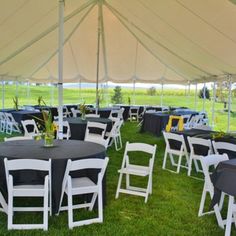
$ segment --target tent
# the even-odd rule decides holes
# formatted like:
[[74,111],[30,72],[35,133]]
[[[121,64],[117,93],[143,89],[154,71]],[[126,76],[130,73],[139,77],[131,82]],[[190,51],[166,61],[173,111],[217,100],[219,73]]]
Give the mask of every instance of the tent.
[[[63,82],[77,82],[81,81],[96,82],[98,43],[98,35],[100,35],[99,50],[99,81],[128,82],[168,83],[181,84],[211,81],[225,79],[228,74],[233,81],[236,73],[236,33],[232,22],[236,22],[236,7],[231,1],[213,0],[204,1],[173,0],[64,0],[64,49]],[[33,1],[25,0],[14,0],[8,1],[0,0],[1,5],[0,12],[0,29],[1,33],[0,44],[0,74],[3,80],[24,80],[36,82],[57,82],[58,78],[58,0],[37,0]]]

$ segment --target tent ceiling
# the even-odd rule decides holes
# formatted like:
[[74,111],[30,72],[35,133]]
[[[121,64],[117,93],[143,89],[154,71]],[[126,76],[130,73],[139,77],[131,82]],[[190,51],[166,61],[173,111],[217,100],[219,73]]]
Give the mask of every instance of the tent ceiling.
[[[98,1],[103,3],[102,12],[103,22],[101,31],[99,81],[128,82],[167,83],[183,84],[188,82],[192,83],[225,79],[226,74],[236,74],[236,33],[233,22],[236,22],[236,6],[229,1],[216,0],[200,1],[177,0],[65,0],[64,49],[64,82],[77,82],[81,81],[96,82],[98,15]],[[58,4],[58,0],[14,0],[8,1],[0,0],[1,5],[0,12],[0,29],[1,33],[0,44],[0,73],[3,79],[29,80],[39,82],[57,81],[57,73]]]

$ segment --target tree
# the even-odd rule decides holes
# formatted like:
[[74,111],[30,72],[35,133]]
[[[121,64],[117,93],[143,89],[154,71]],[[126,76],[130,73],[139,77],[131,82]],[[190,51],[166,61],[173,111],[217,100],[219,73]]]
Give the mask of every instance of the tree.
[[112,103],[117,104],[121,104],[123,99],[122,100],[122,96],[121,87],[120,86],[116,86],[114,89],[114,95],[112,97]]
[[[199,92],[199,98],[202,98],[203,100],[204,96],[206,99],[210,99],[210,94],[209,90],[205,85],[205,89],[204,88],[204,86]],[[204,95],[204,90],[205,90],[205,96]]]
[[147,94],[151,96],[157,95],[156,94],[156,88],[153,86],[147,89]]

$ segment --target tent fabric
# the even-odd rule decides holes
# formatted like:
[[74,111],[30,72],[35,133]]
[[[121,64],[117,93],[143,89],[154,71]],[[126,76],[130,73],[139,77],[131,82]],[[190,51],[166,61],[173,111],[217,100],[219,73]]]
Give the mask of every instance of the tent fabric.
[[[236,33],[233,22],[236,22],[236,5],[229,1],[215,0],[200,1],[178,0],[65,0],[64,37],[64,55],[63,82],[96,82],[98,41],[98,30],[100,34],[99,82],[111,81],[117,83],[124,82],[165,83],[181,84],[225,80],[227,75],[231,74],[234,81],[236,72]],[[1,5],[0,12],[0,75],[2,80],[27,80],[40,83],[58,82],[58,0],[14,0],[8,1],[0,0]]]

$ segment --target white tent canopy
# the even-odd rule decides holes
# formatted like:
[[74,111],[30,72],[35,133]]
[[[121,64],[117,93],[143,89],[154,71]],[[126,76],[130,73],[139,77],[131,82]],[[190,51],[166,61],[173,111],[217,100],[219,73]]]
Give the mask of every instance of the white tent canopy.
[[[236,6],[229,1],[223,0],[194,1],[184,0],[65,0],[64,25],[64,59],[63,82],[96,82],[97,62],[97,36],[99,26],[101,31],[100,49],[99,82],[109,81],[116,82],[126,82],[168,83],[181,84],[211,81],[225,79],[227,74],[231,74],[233,80],[236,73],[236,32],[233,24],[236,20]],[[27,80],[35,82],[58,82],[58,0],[13,0],[9,1],[0,0],[1,5],[0,12],[0,75],[3,80]],[[99,18],[99,2],[103,8]]]

